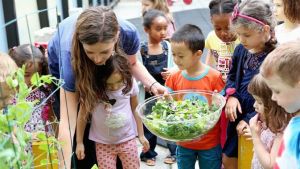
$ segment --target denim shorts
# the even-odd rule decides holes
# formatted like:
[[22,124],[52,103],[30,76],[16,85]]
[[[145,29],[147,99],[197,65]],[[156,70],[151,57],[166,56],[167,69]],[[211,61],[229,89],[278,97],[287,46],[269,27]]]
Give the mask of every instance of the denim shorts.
[[207,150],[194,150],[182,147],[183,146],[177,146],[177,150],[176,153],[178,169],[194,169],[195,167],[196,160],[198,160],[199,166],[199,168],[204,169],[219,169],[221,168],[222,158],[222,153],[221,144],[217,145],[217,146]]

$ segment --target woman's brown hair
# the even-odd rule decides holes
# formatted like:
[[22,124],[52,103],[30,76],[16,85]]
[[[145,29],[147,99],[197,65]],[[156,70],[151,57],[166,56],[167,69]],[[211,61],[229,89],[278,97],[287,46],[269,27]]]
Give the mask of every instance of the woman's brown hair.
[[132,82],[131,81],[130,64],[125,55],[118,47],[119,39],[115,46],[115,53],[106,61],[105,65],[98,66],[88,58],[83,48],[83,44],[94,44],[98,42],[110,42],[116,38],[118,38],[119,25],[116,17],[113,11],[105,7],[98,6],[89,8],[82,12],[78,18],[77,21],[72,43],[72,65],[76,81],[75,80],[76,90],[78,91],[80,99],[80,104],[87,113],[92,111],[93,109],[99,101],[108,101],[108,98],[105,91],[106,91],[105,81],[110,76],[113,71],[120,71],[123,77],[126,86],[122,93],[128,92],[131,87]]
[[258,97],[262,100],[264,107],[264,114],[266,126],[274,133],[281,133],[286,127],[289,121],[292,117],[292,114],[289,114],[281,107],[274,101],[271,99],[272,95],[272,91],[269,88],[260,74],[259,74],[255,76],[254,76],[250,83],[249,82],[248,89],[249,93],[253,95],[254,96]]

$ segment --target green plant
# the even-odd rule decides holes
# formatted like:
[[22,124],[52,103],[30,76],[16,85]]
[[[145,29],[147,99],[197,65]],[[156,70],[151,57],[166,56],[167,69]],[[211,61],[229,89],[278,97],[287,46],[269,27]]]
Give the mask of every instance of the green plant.
[[[24,76],[25,70],[24,66],[18,69],[15,73],[10,76],[6,78],[6,82],[9,87],[14,90],[15,96],[15,104],[7,105],[4,109],[0,110],[0,169],[22,168],[27,169],[32,168],[33,164],[34,158],[31,152],[25,150],[30,143],[32,137],[31,133],[26,132],[24,127],[25,125],[31,117],[32,112],[39,106],[43,104],[36,100],[32,102],[25,100],[31,92],[44,85],[52,83],[57,84],[55,85],[60,86],[61,82],[55,78],[49,75],[41,76],[37,73],[32,76],[31,81],[32,86],[28,87],[25,82]],[[48,154],[47,156],[51,156],[52,153],[57,153],[57,151],[59,144],[55,137],[49,137],[44,133],[46,132],[42,132],[37,135],[37,137],[40,141],[48,143],[40,146],[40,149],[47,150]],[[46,160],[41,160],[41,165],[45,165],[49,163],[48,159],[44,159]],[[57,159],[50,162],[53,163],[58,163]]]

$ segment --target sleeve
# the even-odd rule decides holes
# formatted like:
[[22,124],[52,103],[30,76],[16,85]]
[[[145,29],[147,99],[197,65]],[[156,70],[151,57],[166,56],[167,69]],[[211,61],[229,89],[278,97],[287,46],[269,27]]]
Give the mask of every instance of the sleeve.
[[[235,88],[237,88],[236,83],[237,79],[235,78],[237,78],[237,74],[239,62],[240,48],[241,46],[240,45],[235,48],[232,61],[232,65],[230,70],[227,76],[225,90],[226,92],[226,89],[231,88],[237,89]],[[238,95],[236,91],[232,96],[236,97],[237,99],[238,97]]]
[[50,74],[51,74],[58,79],[60,78],[59,75],[59,68],[58,49],[57,51],[58,47],[57,42],[58,37],[58,33],[57,31],[49,42],[48,45],[48,50],[47,48],[48,54],[48,63]]
[[139,51],[140,39],[138,32],[135,26],[128,22],[126,22],[122,21],[124,22],[120,22],[121,28],[121,46],[124,52],[128,55],[133,55],[137,53]]
[[139,92],[138,84],[137,83],[135,79],[133,78],[132,90],[131,91],[131,96],[137,96]]

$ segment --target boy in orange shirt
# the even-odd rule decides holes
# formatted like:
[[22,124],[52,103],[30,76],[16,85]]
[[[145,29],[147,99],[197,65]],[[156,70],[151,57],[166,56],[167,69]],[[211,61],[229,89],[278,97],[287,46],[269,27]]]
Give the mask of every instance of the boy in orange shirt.
[[[205,43],[205,39],[200,28],[194,25],[187,24],[174,33],[171,39],[171,45],[174,61],[180,70],[170,76],[166,81],[166,85],[170,91],[185,90],[189,89],[213,91],[224,93],[223,89],[225,85],[222,79],[221,73],[205,64],[200,60]],[[206,134],[199,140],[195,140],[188,142],[183,142],[177,143],[178,145],[176,154],[179,169],[183,169],[187,168],[190,169],[195,168],[195,163],[198,158],[199,162],[199,168],[221,169],[221,157],[220,134],[220,124],[218,122],[213,129]]]

